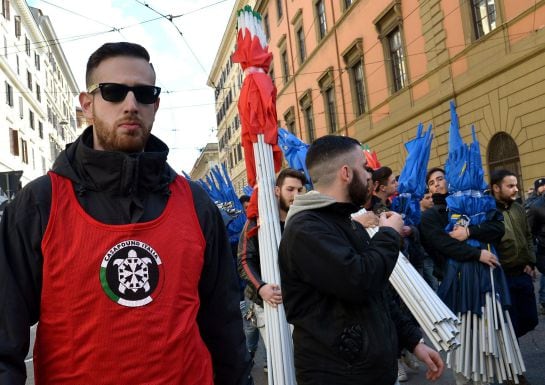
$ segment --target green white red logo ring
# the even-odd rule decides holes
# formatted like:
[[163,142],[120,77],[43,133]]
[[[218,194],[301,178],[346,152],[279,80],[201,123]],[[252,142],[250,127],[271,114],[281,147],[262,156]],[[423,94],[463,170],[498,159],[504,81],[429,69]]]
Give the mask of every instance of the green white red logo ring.
[[139,307],[151,303],[159,294],[163,285],[164,275],[161,258],[151,246],[141,241],[135,240],[125,240],[114,245],[105,255],[102,261],[99,275],[102,288],[108,297],[113,301],[123,306],[132,307]]

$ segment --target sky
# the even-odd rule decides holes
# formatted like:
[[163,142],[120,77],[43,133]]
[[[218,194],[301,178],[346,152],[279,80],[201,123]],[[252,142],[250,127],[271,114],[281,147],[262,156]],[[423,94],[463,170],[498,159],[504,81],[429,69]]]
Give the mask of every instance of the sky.
[[[170,148],[168,161],[177,172],[190,172],[203,147],[209,142],[216,142],[216,124],[213,89],[207,86],[207,80],[234,4],[235,0],[76,0],[69,1],[52,0],[27,0],[28,5],[42,10],[50,19],[80,89],[83,91],[86,62],[91,53],[103,43],[117,41],[128,41],[141,44],[149,51],[157,76],[157,85],[162,88],[160,105],[152,132],[165,142]],[[182,16],[173,18],[172,22],[160,16],[155,10],[163,15]],[[178,32],[173,23],[177,26],[183,36]]]

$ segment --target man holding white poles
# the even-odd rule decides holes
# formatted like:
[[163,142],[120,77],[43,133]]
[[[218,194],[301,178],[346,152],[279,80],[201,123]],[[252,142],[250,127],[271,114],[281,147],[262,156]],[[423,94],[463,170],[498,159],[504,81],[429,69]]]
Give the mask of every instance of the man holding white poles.
[[[254,320],[266,345],[265,320],[263,305],[266,301],[270,306],[275,307],[282,302],[282,294],[279,284],[272,282],[264,282],[262,278],[257,231],[258,221],[254,219],[249,219],[244,226],[239,243],[238,254],[238,268],[239,274],[247,283],[245,291],[245,296],[251,304]],[[290,168],[286,168],[280,172],[276,180],[275,195],[278,201],[278,206],[281,229],[283,229],[286,216],[288,211],[296,196],[303,193],[306,179],[303,173],[297,170]],[[248,346],[252,359],[255,354],[255,350],[258,346]]]
[[383,213],[379,220],[380,228],[371,240],[359,218],[351,219],[350,214],[357,212],[368,196],[366,161],[359,143],[353,138],[329,135],[315,140],[308,150],[306,161],[310,176],[316,190],[297,197],[289,212],[279,251],[279,264],[283,288],[283,299],[288,321],[294,326],[293,338],[296,375],[298,385],[322,384],[351,385],[396,384],[398,337],[404,346],[428,366],[427,378],[433,381],[442,375],[443,363],[438,353],[424,344],[419,330],[404,319],[385,289],[398,257],[401,241],[400,233],[404,222],[397,213]]

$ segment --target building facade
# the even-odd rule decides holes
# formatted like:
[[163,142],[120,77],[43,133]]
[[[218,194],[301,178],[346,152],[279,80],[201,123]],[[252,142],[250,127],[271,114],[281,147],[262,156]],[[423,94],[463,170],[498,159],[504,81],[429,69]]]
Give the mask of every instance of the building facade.
[[241,124],[237,104],[243,80],[243,72],[239,64],[232,62],[231,57],[235,50],[237,35],[237,11],[247,5],[254,6],[255,0],[237,0],[234,6],[227,25],[219,48],[209,76],[208,85],[215,89],[215,97],[219,162],[226,165],[237,195],[243,194],[242,190],[247,184],[247,177],[243,151],[241,143]]
[[406,155],[403,143],[414,137],[418,122],[433,125],[434,138],[429,166],[444,165],[448,154],[449,101],[453,100],[457,106],[462,135],[467,142],[470,138],[470,125],[474,124],[480,141],[483,164],[487,173],[498,167],[510,168],[520,176],[519,183],[528,187],[534,179],[545,175],[545,46],[545,0],[431,0],[427,1],[409,0],[374,1],[362,0],[257,0],[255,7],[262,14],[265,28],[274,57],[270,73],[278,89],[277,110],[279,125],[287,128],[307,143],[324,134],[336,134],[353,136],[377,151],[380,161],[398,171],[402,168]]
[[195,162],[193,167],[189,175],[192,180],[204,179],[206,175],[210,174],[212,168],[219,165],[218,143],[207,143],[205,147],[201,149],[201,152],[198,158]]
[[28,7],[24,0],[2,0],[0,20],[0,42],[3,42],[3,48],[0,52],[0,85],[4,90],[4,100],[0,100],[0,168],[0,172],[23,171],[21,181],[23,185],[35,178],[46,173],[65,144],[73,141],[76,136],[76,127],[74,98],[78,93],[78,88],[49,18],[36,8]]

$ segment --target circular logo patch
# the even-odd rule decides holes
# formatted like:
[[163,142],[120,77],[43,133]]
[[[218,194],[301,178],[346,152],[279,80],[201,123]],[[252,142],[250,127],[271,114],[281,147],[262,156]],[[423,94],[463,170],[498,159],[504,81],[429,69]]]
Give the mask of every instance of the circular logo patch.
[[118,243],[114,246],[106,253],[101,264],[100,273],[100,280],[103,288],[108,297],[118,304],[129,307],[136,307],[143,306],[153,301],[158,295],[162,286],[164,276],[161,259],[154,249],[146,243],[135,240],[129,240]]

